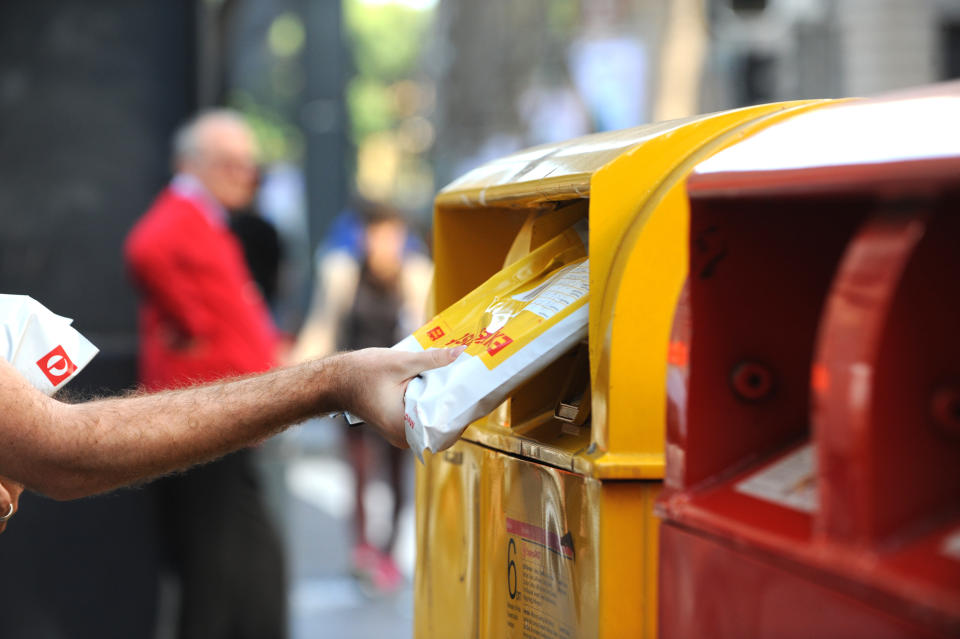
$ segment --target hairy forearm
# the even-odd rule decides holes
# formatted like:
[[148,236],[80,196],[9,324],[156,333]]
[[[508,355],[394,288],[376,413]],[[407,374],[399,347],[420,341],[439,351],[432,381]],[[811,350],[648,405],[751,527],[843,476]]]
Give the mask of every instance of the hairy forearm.
[[451,363],[463,352],[463,347],[411,353],[381,349],[365,349],[259,375],[186,389],[70,405],[48,398],[29,385],[6,361],[0,359],[0,445],[0,474],[54,498],[68,499],[101,492],[202,463],[272,435],[282,427],[325,412],[346,409],[361,418],[390,443],[403,448],[406,444],[403,397],[407,382],[422,371]]
[[341,356],[259,375],[157,394],[100,400],[76,405],[58,404],[53,408],[55,431],[49,434],[48,445],[37,451],[45,457],[23,467],[23,479],[27,485],[55,497],[67,499],[100,492],[195,465],[263,440],[286,426],[323,412],[342,408],[343,391],[337,386],[344,376]]

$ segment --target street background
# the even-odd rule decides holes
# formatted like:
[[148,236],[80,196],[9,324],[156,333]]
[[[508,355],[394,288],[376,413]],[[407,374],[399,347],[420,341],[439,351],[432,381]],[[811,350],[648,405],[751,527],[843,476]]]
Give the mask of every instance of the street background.
[[[305,324],[315,292],[316,269],[334,219],[359,199],[395,207],[429,250],[431,201],[438,188],[475,166],[528,146],[704,112],[778,100],[866,95],[960,76],[960,0],[140,0],[34,0],[0,3],[0,292],[29,294],[59,314],[69,316],[102,352],[74,384],[77,396],[114,394],[136,386],[136,296],[123,267],[121,245],[132,224],[170,177],[169,138],[175,127],[198,109],[226,105],[245,114],[263,146],[263,179],[257,209],[279,232],[285,251],[274,314],[278,326],[293,338]],[[153,491],[148,486],[72,503],[58,503],[30,494],[0,544],[1,636],[7,638],[174,637],[176,582],[164,573]],[[412,633],[413,503],[406,501],[393,556],[405,580],[389,592],[351,575],[353,476],[340,430],[313,422],[266,443],[258,452],[269,506],[288,547],[290,637],[409,637]],[[382,544],[393,504],[386,481],[379,477],[366,488],[369,534]],[[414,460],[408,457],[403,475],[406,497],[412,498]]]

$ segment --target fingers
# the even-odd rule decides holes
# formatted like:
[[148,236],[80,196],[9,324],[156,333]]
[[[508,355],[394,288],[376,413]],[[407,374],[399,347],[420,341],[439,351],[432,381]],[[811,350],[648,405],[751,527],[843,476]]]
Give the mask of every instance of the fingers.
[[454,348],[444,349],[430,349],[421,353],[412,354],[408,361],[407,366],[408,377],[413,377],[424,371],[441,367],[448,365],[455,360],[466,350],[467,346],[458,346]]
[[342,407],[374,428],[392,445],[401,448],[407,447],[404,419],[404,395],[408,381],[422,372],[448,365],[464,352],[465,346],[449,349],[432,349],[418,353],[395,351],[388,349],[364,349],[339,356],[340,371],[337,378],[342,388]]

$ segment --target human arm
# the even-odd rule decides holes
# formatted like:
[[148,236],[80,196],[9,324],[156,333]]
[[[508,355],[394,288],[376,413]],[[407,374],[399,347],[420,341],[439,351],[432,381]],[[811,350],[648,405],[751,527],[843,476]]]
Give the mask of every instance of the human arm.
[[459,349],[435,350],[414,354],[381,349],[365,349],[266,373],[186,389],[67,405],[36,391],[8,364],[0,359],[0,404],[6,408],[0,416],[0,474],[23,483],[26,487],[59,499],[70,499],[106,491],[211,460],[264,439],[292,424],[325,412],[345,409],[365,420],[393,445],[404,447],[403,396],[408,380],[423,371],[453,362]]

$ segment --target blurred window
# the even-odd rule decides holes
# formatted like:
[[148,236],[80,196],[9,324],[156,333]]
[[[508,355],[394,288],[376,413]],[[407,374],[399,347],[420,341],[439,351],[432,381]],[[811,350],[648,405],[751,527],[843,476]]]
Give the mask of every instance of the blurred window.
[[943,79],[953,79],[960,78],[960,20],[955,20],[944,23],[942,40],[943,46],[943,60],[942,64],[943,74]]
[[739,105],[750,105],[774,101],[776,97],[775,93],[776,83],[776,58],[772,55],[755,51],[750,51],[742,55],[739,61],[739,77],[736,88]]
[[766,9],[768,4],[767,0],[730,0],[730,8],[737,12],[760,12]]

